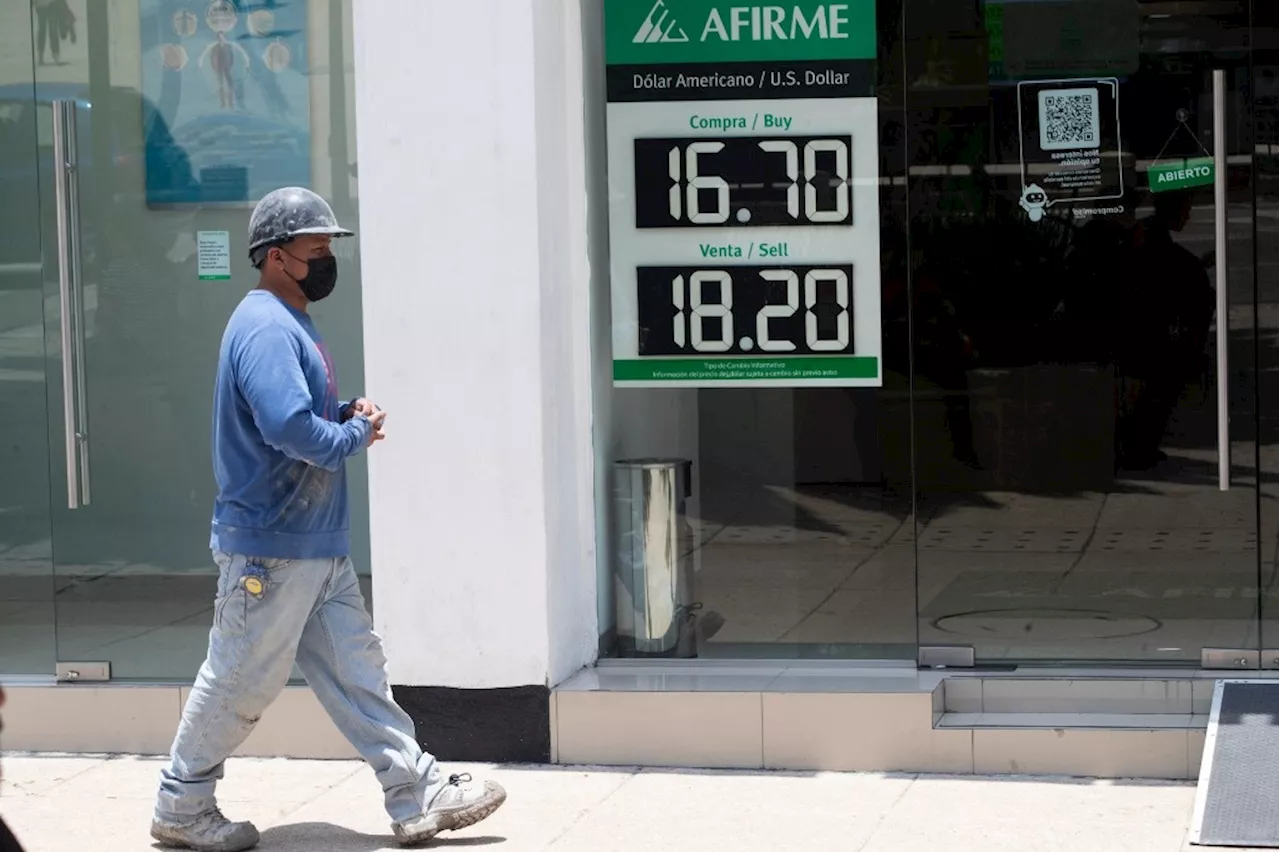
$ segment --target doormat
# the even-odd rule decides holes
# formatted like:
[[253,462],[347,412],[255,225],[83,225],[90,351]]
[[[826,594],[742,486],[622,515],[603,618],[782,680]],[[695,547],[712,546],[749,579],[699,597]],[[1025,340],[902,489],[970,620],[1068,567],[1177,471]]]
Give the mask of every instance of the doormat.
[[1202,846],[1280,848],[1280,808],[1278,804],[1278,715],[1278,689],[1276,681],[1221,680],[1217,682],[1203,752],[1190,838],[1192,844]]

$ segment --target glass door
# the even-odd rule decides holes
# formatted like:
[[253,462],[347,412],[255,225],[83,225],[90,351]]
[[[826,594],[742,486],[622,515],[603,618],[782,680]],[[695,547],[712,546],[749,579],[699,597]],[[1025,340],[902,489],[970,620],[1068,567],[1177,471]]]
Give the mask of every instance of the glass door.
[[[1258,308],[1257,335],[1262,348],[1261,369],[1274,369],[1277,362],[1276,341],[1280,340],[1280,211],[1280,133],[1278,129],[1278,78],[1280,11],[1275,5],[1253,4],[1251,100],[1254,135],[1254,219]],[[1277,484],[1280,477],[1280,454],[1276,445],[1280,442],[1280,402],[1276,395],[1280,387],[1274,379],[1259,381],[1259,453],[1261,540],[1262,635],[1263,667],[1275,667],[1280,625],[1277,582],[1277,557],[1280,546],[1280,501]]]
[[[224,323],[257,276],[247,262],[244,235],[253,201],[280,185],[305,185],[329,196],[338,215],[354,222],[354,126],[349,120],[349,3],[297,4],[152,0],[109,4],[83,0],[36,0],[36,99],[52,117],[49,142],[58,154],[42,163],[38,184],[44,245],[43,290],[49,351],[48,426],[58,662],[68,669],[89,662],[109,662],[111,679],[190,679],[204,656],[215,586],[208,545],[214,486],[210,465],[211,386]],[[353,247],[342,246],[343,282],[316,316],[346,383],[361,379],[358,263]],[[362,469],[352,477],[357,559],[367,567]]]
[[1253,651],[1244,664],[1258,666],[1263,568],[1274,574],[1275,504],[1260,505],[1259,459],[1274,467],[1274,411],[1263,416],[1258,363],[1275,364],[1275,293],[1259,291],[1257,256],[1261,215],[1274,238],[1274,208],[1255,207],[1258,147],[1276,141],[1263,138],[1252,95],[1257,78],[1249,2],[1156,3],[1131,0],[991,0],[969,3],[907,0],[907,109],[912,160],[912,280],[917,300],[913,395],[917,445],[919,618],[922,645],[971,645],[978,660],[1119,661],[1197,665],[1211,648]]
[[39,173],[51,160],[51,121],[48,106],[39,102],[34,84],[32,8],[23,3],[11,3],[0,7],[0,408],[6,412],[5,425],[0,432],[0,678],[52,673],[55,656],[49,502],[49,451],[45,403],[47,393],[42,278]]

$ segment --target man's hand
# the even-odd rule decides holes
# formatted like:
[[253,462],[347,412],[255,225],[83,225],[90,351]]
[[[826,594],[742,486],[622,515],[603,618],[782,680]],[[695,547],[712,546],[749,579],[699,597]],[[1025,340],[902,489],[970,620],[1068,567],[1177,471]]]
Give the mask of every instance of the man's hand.
[[367,446],[371,446],[378,441],[385,439],[385,433],[384,424],[386,417],[386,412],[375,407],[375,411],[371,414],[367,415],[371,426],[371,435]]
[[360,415],[370,417],[375,413],[381,410],[377,405],[364,398],[358,398],[344,409],[342,420],[344,422],[352,417]]

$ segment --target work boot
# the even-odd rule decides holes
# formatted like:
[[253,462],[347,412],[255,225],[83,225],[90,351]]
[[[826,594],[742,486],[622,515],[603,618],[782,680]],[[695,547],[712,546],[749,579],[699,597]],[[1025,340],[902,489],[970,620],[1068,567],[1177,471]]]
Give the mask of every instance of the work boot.
[[241,852],[257,845],[260,839],[259,831],[249,822],[231,822],[215,807],[199,815],[189,821],[180,823],[154,817],[151,829],[151,837],[166,847],[191,849],[200,852]]
[[423,815],[409,820],[393,824],[393,832],[400,843],[407,846],[421,843],[432,838],[440,832],[464,828],[476,824],[496,811],[506,799],[506,790],[495,782],[487,781],[482,784],[474,782],[470,774],[451,775],[448,782],[432,800]]

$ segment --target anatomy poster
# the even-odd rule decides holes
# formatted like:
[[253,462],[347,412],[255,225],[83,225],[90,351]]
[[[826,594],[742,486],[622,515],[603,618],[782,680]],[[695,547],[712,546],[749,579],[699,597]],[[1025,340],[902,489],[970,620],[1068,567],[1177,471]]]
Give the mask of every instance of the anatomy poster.
[[146,158],[146,191],[148,207],[194,204],[250,205],[272,190],[285,185],[309,186],[311,177],[310,113],[305,0],[141,0],[143,129]]

